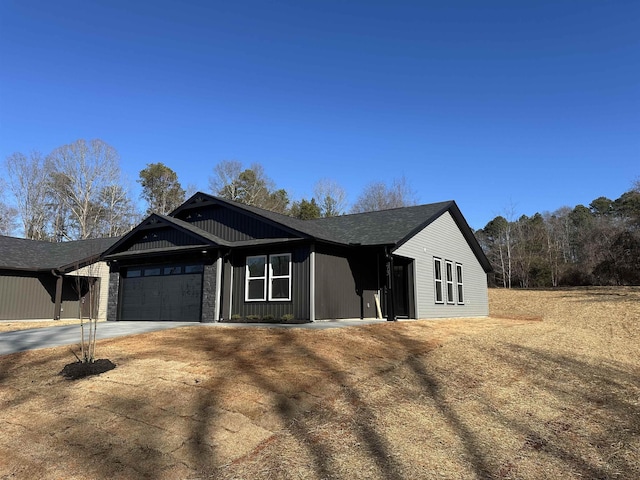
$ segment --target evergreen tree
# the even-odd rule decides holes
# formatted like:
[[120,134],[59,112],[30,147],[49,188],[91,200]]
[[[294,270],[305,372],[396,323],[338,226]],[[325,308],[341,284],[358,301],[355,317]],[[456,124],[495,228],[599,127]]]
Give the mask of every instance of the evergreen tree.
[[146,168],[140,171],[138,183],[142,186],[142,190],[141,197],[147,202],[147,214],[155,213],[166,214],[172,211],[182,204],[185,200],[185,192],[178,180],[177,174],[173,170],[162,163],[147,164]]

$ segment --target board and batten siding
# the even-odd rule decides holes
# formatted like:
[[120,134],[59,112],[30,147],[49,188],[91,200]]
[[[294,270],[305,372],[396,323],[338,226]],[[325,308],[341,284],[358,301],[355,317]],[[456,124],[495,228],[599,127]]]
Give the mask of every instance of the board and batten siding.
[[10,272],[0,272],[0,320],[52,320],[54,313],[54,303],[56,280],[53,275],[40,273]]
[[[417,318],[440,318],[489,316],[487,278],[485,272],[450,213],[446,212],[435,220],[394,251],[395,254],[414,259],[415,291],[416,310]],[[443,260],[443,276],[446,260],[456,263],[462,264],[463,270],[464,305],[452,304],[438,304],[435,301],[434,268],[434,256]],[[446,282],[443,282],[443,294],[446,294]]]
[[[309,320],[309,297],[310,280],[309,273],[310,265],[309,256],[310,250],[309,245],[286,248],[275,248],[238,252],[232,260],[231,284],[232,290],[231,308],[230,317],[237,315],[244,319],[250,315],[255,315],[260,317],[271,316],[276,320],[280,319],[285,315],[290,314],[297,320]],[[291,253],[291,300],[251,301],[245,301],[246,260],[247,256],[281,254],[284,253]]]

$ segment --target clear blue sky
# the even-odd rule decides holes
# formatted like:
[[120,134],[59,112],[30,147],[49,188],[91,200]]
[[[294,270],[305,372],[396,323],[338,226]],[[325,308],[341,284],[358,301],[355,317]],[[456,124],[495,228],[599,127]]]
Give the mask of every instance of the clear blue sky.
[[294,199],[311,196],[314,183],[323,176],[335,179],[347,189],[352,203],[367,183],[406,176],[422,203],[455,199],[472,227],[480,228],[511,204],[519,215],[588,203],[602,195],[617,199],[640,175],[640,1],[511,1],[293,1],[54,1],[0,0],[0,159],[14,152],[48,151],[79,139],[101,138],[119,151],[123,170],[134,185],[139,171],[148,163],[163,162],[177,172],[182,185],[193,184],[205,192],[215,163],[233,158],[247,165],[259,161],[279,188],[285,188]]

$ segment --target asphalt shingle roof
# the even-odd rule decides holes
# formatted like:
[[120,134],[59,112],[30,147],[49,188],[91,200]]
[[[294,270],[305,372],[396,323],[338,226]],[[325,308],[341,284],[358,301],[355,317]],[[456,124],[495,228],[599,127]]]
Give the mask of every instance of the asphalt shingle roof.
[[52,269],[67,270],[73,270],[74,266],[99,255],[116,242],[120,238],[104,238],[55,243],[51,242],[31,240],[4,236],[0,236],[0,268],[15,270],[48,271]]
[[303,220],[205,194],[197,194],[206,196],[217,202],[224,203],[252,213],[294,230],[310,237],[331,242],[345,244],[378,245],[392,245],[400,242],[413,232],[427,224],[455,203],[450,201],[378,211],[309,220]]

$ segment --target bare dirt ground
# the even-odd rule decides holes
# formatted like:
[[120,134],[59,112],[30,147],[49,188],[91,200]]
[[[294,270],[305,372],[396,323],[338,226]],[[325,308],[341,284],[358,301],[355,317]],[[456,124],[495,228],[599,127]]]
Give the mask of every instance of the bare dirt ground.
[[100,375],[70,382],[57,374],[73,357],[66,347],[0,356],[0,478],[167,479],[428,479],[433,478],[494,479],[640,479],[640,288],[595,288],[548,291],[490,291],[492,318],[404,322],[323,331],[190,327],[98,342],[98,357],[111,359],[118,367]]

